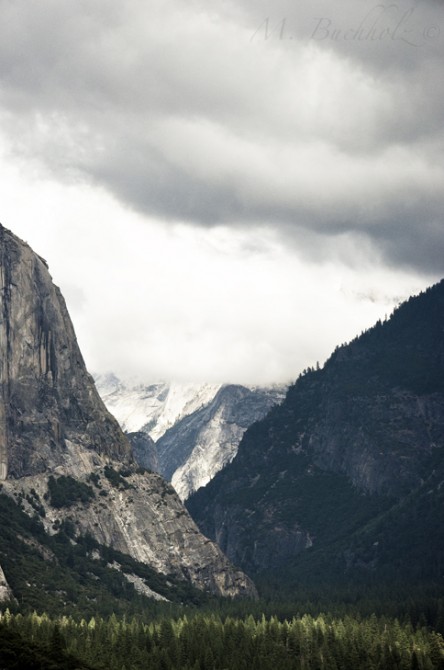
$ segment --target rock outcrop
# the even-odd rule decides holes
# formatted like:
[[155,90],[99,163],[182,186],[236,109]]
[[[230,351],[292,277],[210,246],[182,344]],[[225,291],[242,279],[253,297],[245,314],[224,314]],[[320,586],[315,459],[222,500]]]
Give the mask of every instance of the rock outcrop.
[[138,464],[144,468],[153,472],[159,472],[159,467],[158,456],[156,446],[152,438],[147,433],[140,431],[125,433],[130,442],[135,460]]
[[[44,508],[44,521],[47,532],[68,517],[80,534],[90,533],[98,542],[110,545],[165,574],[170,573],[188,580],[196,586],[220,595],[255,595],[255,588],[248,578],[232,566],[217,546],[201,535],[172,489],[158,476],[143,472],[135,463],[130,443],[115,420],[106,409],[95,388],[92,377],[87,373],[64,301],[58,288],[53,285],[46,263],[18,238],[0,225],[0,277],[1,297],[0,320],[0,465],[3,491],[21,503],[23,496],[39,496],[39,503],[23,503],[31,515]],[[58,491],[57,500],[52,499],[51,486]]]
[[12,591],[10,588],[3,571],[2,567],[0,565],[0,603],[10,601],[14,599]]
[[255,596],[256,592],[253,583],[243,572],[234,568],[216,544],[203,536],[185,509],[173,488],[159,475],[152,473],[138,473],[132,466],[123,470],[115,463],[106,462],[100,456],[101,465],[90,468],[86,466],[82,474],[77,468],[57,467],[52,476],[52,482],[59,482],[62,490],[65,477],[73,477],[77,483],[89,488],[88,500],[54,499],[48,486],[48,476],[42,474],[4,482],[3,491],[21,503],[31,516],[35,513],[35,500],[45,510],[42,521],[48,533],[53,533],[65,520],[74,526],[76,535],[91,535],[101,544],[112,547],[148,565],[160,573],[167,575],[171,574],[189,581],[196,587],[214,594],[233,597],[240,596]]

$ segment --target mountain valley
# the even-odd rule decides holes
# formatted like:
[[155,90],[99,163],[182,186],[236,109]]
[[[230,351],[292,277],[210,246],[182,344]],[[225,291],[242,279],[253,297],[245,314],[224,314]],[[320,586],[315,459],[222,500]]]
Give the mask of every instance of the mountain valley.
[[306,370],[290,388],[124,382],[112,374],[97,376],[97,387],[87,372],[62,295],[53,284],[45,261],[0,225],[1,310],[0,317],[0,666],[8,670],[122,669],[217,670],[324,670],[441,670],[444,666],[444,586],[444,280],[399,306],[392,316],[335,350],[322,368]]

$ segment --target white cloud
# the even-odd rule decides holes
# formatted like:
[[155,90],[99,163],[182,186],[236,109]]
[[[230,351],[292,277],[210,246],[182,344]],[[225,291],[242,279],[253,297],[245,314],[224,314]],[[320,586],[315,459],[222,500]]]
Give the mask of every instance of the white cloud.
[[[2,223],[24,238],[49,261],[52,274],[65,293],[90,368],[143,373],[146,377],[256,382],[289,379],[387,312],[396,300],[438,279],[443,267],[443,160],[441,80],[442,40],[435,39],[416,47],[406,44],[402,34],[377,40],[322,39],[312,33],[320,16],[341,32],[361,24],[369,8],[365,0],[343,0],[338,3],[233,3],[227,0],[143,3],[139,0],[78,3],[43,0],[37,5],[20,0],[0,5],[0,140],[2,144],[0,171],[4,193]],[[444,23],[438,3],[425,2],[408,17],[409,36],[424,39],[426,27]],[[379,27],[393,29],[393,22],[406,6],[402,2],[379,19]],[[269,17],[271,27],[285,26],[265,39],[264,18]]]
[[112,370],[149,379],[207,380],[260,383],[291,380],[306,366],[323,360],[337,343],[347,340],[390,310],[398,298],[426,285],[423,279],[369,265],[366,253],[362,253],[360,267],[347,267],[342,261],[308,261],[284,245],[272,230],[257,232],[253,239],[250,232],[223,227],[207,229],[179,225],[171,226],[134,214],[104,193],[81,185],[59,185],[39,179],[26,178],[26,171],[17,171],[13,179],[10,166],[1,161],[0,178],[8,176],[4,223],[48,260],[54,280],[63,289],[89,369],[99,371]]

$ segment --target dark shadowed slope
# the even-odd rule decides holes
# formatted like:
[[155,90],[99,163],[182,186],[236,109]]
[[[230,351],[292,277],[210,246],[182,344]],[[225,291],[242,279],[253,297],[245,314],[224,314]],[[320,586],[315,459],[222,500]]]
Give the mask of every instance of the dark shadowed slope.
[[188,502],[188,508],[204,533],[216,540],[229,557],[251,573],[294,564],[296,557],[306,555],[305,572],[310,573],[310,562],[322,573],[333,562],[339,571],[356,566],[387,573],[397,566],[397,573],[426,578],[440,576],[444,563],[444,535],[442,524],[444,509],[444,280],[401,305],[388,321],[376,325],[349,344],[338,347],[322,369],[308,371],[291,387],[283,404],[273,409],[263,421],[255,424],[246,432],[235,460],[206,487],[198,491]]

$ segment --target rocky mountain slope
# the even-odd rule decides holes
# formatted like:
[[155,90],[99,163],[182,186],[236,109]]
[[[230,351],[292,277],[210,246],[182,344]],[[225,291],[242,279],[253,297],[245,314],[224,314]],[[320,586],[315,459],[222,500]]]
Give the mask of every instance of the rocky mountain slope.
[[75,531],[72,541],[88,534],[98,542],[125,553],[161,573],[188,580],[197,587],[222,595],[254,594],[254,587],[245,575],[233,568],[219,549],[200,534],[174,492],[158,475],[143,472],[134,461],[131,446],[116,421],[105,408],[85,367],[65,304],[60,292],[53,284],[45,262],[12,233],[0,225],[0,272],[1,294],[0,349],[0,471],[4,491],[31,514],[38,513],[48,534],[65,522],[72,524]]
[[140,442],[136,457],[139,463],[145,464],[148,453],[153,467],[172,483],[182,500],[186,499],[192,492],[205,485],[228,463],[234,458],[241,438],[248,426],[265,416],[269,409],[285,397],[285,387],[281,385],[269,387],[248,387],[237,385],[168,384],[162,383],[147,385],[136,383],[125,383],[113,374],[96,375],[97,388],[108,408],[118,420],[124,430],[144,433],[155,441],[157,464],[152,445],[147,443],[145,454]]
[[280,386],[264,388],[249,388],[238,385],[223,385],[210,403],[179,421],[164,434],[156,443],[160,472],[172,483],[182,500],[187,499],[191,493],[204,486],[235,457],[239,444],[246,429],[254,422],[264,417],[271,408],[285,397],[284,387]]
[[108,546],[165,575],[172,575],[191,582],[194,586],[219,595],[231,596],[254,594],[254,589],[243,573],[234,569],[217,546],[202,536],[183,507],[175,491],[161,476],[150,473],[143,473],[130,467],[122,471],[114,462],[88,463],[85,458],[83,473],[77,468],[57,468],[52,475],[38,475],[3,482],[3,491],[19,503],[28,514],[33,515],[37,507],[41,513],[41,521],[47,533],[51,534],[66,522],[73,528],[75,537],[91,536],[101,545]]
[[327,569],[325,563],[335,564],[339,572],[354,566],[367,567],[371,571],[395,569],[399,574],[416,573],[440,579],[444,556],[444,532],[440,523],[444,508],[444,280],[424,293],[402,304],[387,322],[379,323],[349,344],[338,347],[322,369],[307,371],[289,390],[284,402],[247,430],[235,459],[206,486],[191,497],[187,506],[203,532],[217,541],[229,557],[251,573],[297,565],[297,556],[306,555],[305,570],[312,573],[315,563],[321,572]]

